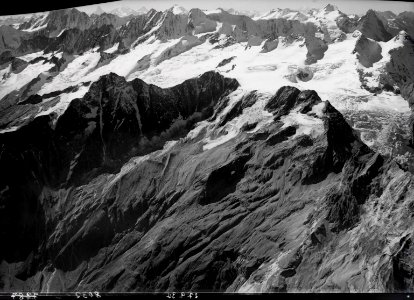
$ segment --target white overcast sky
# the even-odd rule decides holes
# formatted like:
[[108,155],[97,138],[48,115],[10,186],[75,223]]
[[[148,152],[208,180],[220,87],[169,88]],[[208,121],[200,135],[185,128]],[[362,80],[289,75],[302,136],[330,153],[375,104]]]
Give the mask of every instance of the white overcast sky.
[[[403,11],[414,11],[414,3],[407,1],[387,1],[365,0],[206,0],[123,0],[107,3],[99,4],[104,11],[109,11],[115,8],[124,6],[136,9],[144,6],[148,9],[153,8],[157,10],[164,10],[169,8],[176,4],[185,8],[188,10],[192,8],[208,9],[225,8],[223,9],[233,8],[237,10],[266,11],[276,8],[306,9],[315,8],[321,8],[329,3],[335,5],[343,12],[349,14],[355,14],[362,15],[369,9],[384,11],[389,10],[395,13],[399,13]],[[97,5],[80,7],[79,9],[88,13],[95,11]]]

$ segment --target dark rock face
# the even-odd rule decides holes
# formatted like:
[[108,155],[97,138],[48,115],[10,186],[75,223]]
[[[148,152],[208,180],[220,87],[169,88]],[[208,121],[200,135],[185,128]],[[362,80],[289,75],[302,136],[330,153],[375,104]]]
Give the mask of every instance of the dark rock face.
[[272,97],[266,105],[265,108],[274,114],[277,118],[281,116],[286,115],[295,105],[297,97],[300,92],[296,87],[285,86],[278,90],[276,94]]
[[230,57],[226,59],[223,59],[217,66],[217,68],[224,66],[230,63],[235,57],[233,56],[234,57]]
[[0,54],[0,65],[3,65],[8,63],[13,60],[14,57],[13,56],[11,51],[5,51]]
[[[82,30],[86,29],[91,26],[91,22],[89,16],[85,13],[73,8],[74,9],[66,9],[51,11],[44,20],[43,24],[46,24],[46,28],[42,30],[42,34],[43,33],[50,37],[55,37],[63,30],[74,28],[78,28]],[[19,28],[20,30],[30,28],[33,22],[30,21],[25,24],[22,24]]]
[[[411,63],[414,57],[414,40],[405,32],[401,32],[393,39],[401,41],[404,46],[393,49],[389,52],[391,59],[386,65],[386,70],[385,74],[381,74],[380,81],[384,86],[397,86],[399,89],[402,97],[407,100],[412,110],[414,109],[414,65]],[[414,129],[410,124],[411,138],[411,145],[414,140]]]
[[[400,172],[363,144],[338,111],[327,102],[323,104],[315,91],[301,91],[292,87],[283,87],[267,102],[266,109],[275,116],[272,123],[256,132],[243,131],[231,141],[203,151],[203,132],[192,138],[187,137],[169,148],[125,163],[133,155],[150,153],[141,144],[144,139],[154,142],[154,137],[169,140],[187,133],[191,123],[206,118],[219,108],[226,94],[237,88],[238,82],[210,72],[169,89],[161,89],[137,79],[131,82],[113,74],[100,78],[82,99],[75,99],[53,128],[50,116],[39,117],[16,132],[1,135],[3,154],[1,160],[1,191],[3,229],[13,218],[19,230],[19,235],[2,230],[2,236],[23,247],[2,249],[2,256],[10,265],[14,261],[25,261],[11,272],[0,272],[2,280],[9,290],[20,289],[42,290],[48,280],[49,291],[65,291],[97,289],[101,291],[164,291],[181,290],[204,291],[230,291],[243,290],[249,282],[260,284],[267,291],[284,291],[308,289],[334,271],[324,271],[317,259],[350,229],[361,223],[361,207],[382,193],[389,181],[384,177]],[[291,114],[312,120],[323,129],[315,136],[301,133],[301,123],[285,126],[286,117]],[[241,99],[226,116],[228,122],[256,102],[257,93],[251,92]],[[410,270],[405,264],[406,251],[395,257],[394,270]],[[406,280],[396,277],[394,281],[405,287],[409,286]],[[279,267],[270,273],[267,268],[274,263],[275,256]],[[58,273],[61,281],[53,279],[52,272]],[[116,159],[125,166],[114,168]],[[410,196],[400,193],[399,200]],[[106,168],[104,173],[96,170]]]
[[359,22],[357,29],[362,32],[365,36],[372,39],[376,41],[386,41],[391,40],[392,36],[385,28],[383,24],[376,14],[374,10],[368,10],[366,14],[366,15],[363,16]]
[[411,11],[407,11],[400,13],[396,18],[396,19],[393,25],[395,24],[399,29],[400,31],[403,30],[407,32],[411,37],[414,37],[414,13]]
[[105,24],[98,28],[92,28],[84,30],[77,28],[70,29],[66,30],[58,37],[54,38],[50,38],[45,49],[46,53],[54,51],[63,51],[69,54],[78,54],[96,47],[103,49],[109,48],[118,38],[118,33],[112,25],[107,25]]
[[313,71],[309,68],[299,68],[296,73],[296,77],[301,81],[302,81],[306,82],[311,80],[313,77]]
[[[2,230],[2,238],[10,239],[22,250],[2,249],[1,257],[11,261],[18,260],[27,255],[30,248],[39,246],[31,243],[25,244],[25,239],[30,236],[33,242],[42,238],[47,225],[42,221],[44,217],[39,200],[46,189],[57,189],[62,186],[85,183],[103,172],[116,172],[132,155],[142,155],[161,148],[165,142],[185,135],[191,128],[195,122],[205,119],[212,113],[213,106],[227,93],[237,88],[237,81],[224,78],[216,73],[211,72],[167,90],[146,84],[138,79],[128,84],[123,78],[111,73],[92,84],[88,93],[81,99],[74,99],[62,116],[52,126],[52,116],[39,117],[17,131],[0,135],[0,141],[3,151],[0,159],[2,200],[4,207],[1,213],[3,221],[7,223],[17,214],[17,230],[21,229],[22,235],[14,235],[8,230]],[[39,226],[30,225],[36,221]]]
[[[403,32],[398,36],[394,38],[403,40],[403,46],[391,50],[390,53],[391,58],[389,63],[387,63],[386,67],[387,75],[392,79],[388,82],[391,84],[396,84],[400,87],[401,91],[404,87],[404,86],[409,85],[414,82],[414,67],[410,63],[414,56],[414,40],[404,32]],[[403,95],[411,105],[414,103],[414,99],[408,93]],[[384,76],[383,78],[384,80],[388,77]]]
[[120,42],[124,47],[128,47],[139,38],[143,36],[151,30],[160,20],[164,13],[151,9],[144,15],[140,15],[135,17],[126,24],[122,26],[119,30]]
[[400,244],[401,248],[397,255],[393,258],[393,265],[394,281],[390,283],[395,291],[401,291],[412,290],[414,285],[413,279],[411,275],[414,269],[412,262],[413,256],[411,249],[412,249],[412,240],[409,236],[405,238],[400,240]]
[[397,35],[402,30],[407,32],[410,36],[414,37],[414,13],[411,11],[406,11],[396,15],[390,11],[380,12],[376,10],[376,14],[383,24],[386,30],[393,36]]
[[313,36],[310,36],[305,39],[305,44],[308,50],[307,57],[305,63],[307,64],[311,64],[323,58],[325,52],[328,50],[328,46],[326,42],[318,38]]
[[257,96],[256,91],[252,91],[254,92],[251,92],[245,96],[233,106],[230,110],[223,118],[219,124],[219,126],[222,126],[235,118],[241,114],[244,109],[253,106],[257,100]]
[[[39,21],[38,18],[34,18],[20,25],[18,30],[8,26],[1,26],[0,33],[3,37],[3,44],[0,43],[0,51],[9,49],[13,51],[17,54],[23,54],[43,50],[47,52],[54,51],[63,51],[67,53],[81,53],[97,46],[101,47],[102,51],[117,42],[123,42],[129,46],[132,40],[136,40],[139,36],[148,31],[155,25],[153,19],[151,23],[144,15],[146,30],[136,32],[136,31],[131,32],[125,28],[134,28],[134,24],[139,23],[142,18],[139,16],[131,20],[131,17],[121,18],[115,15],[105,13],[98,16],[94,15],[90,17],[87,14],[76,9],[64,9],[50,12],[45,18]],[[20,31],[31,28],[35,23],[39,26],[43,24],[46,27],[31,33]],[[130,21],[130,25],[126,27],[127,21]],[[126,45],[122,44],[121,48]]]
[[266,53],[271,51],[277,48],[279,42],[278,38],[274,38],[276,39],[267,39],[264,44],[261,51],[262,53]]
[[372,67],[373,63],[379,61],[382,57],[381,53],[382,49],[380,45],[374,41],[372,41],[368,39],[363,35],[361,35],[356,44],[353,53],[357,53],[357,57],[360,63],[365,67]]

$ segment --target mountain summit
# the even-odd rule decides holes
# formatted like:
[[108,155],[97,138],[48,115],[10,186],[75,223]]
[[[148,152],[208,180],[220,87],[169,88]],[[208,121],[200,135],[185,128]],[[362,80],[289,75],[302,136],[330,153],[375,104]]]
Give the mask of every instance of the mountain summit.
[[170,11],[174,14],[177,15],[184,14],[188,14],[188,11],[183,7],[176,4],[174,5],[170,8],[167,10]]
[[322,9],[327,12],[331,12],[337,10],[338,10],[337,6],[329,4],[328,4]]

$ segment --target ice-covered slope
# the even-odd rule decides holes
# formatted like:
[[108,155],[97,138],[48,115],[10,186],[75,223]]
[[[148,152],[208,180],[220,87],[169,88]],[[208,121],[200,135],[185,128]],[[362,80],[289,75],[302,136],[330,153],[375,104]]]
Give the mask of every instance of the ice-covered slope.
[[[343,18],[349,18],[335,7],[329,5],[322,9],[308,12],[308,23],[281,16],[276,19],[268,18],[253,20],[247,16],[231,14],[221,9],[205,13],[195,8],[188,12],[177,6],[162,12],[152,10],[144,15],[137,16],[118,28],[117,19],[103,19],[114,15],[101,13],[100,18],[58,25],[67,27],[47,44],[50,50],[75,51],[75,56],[67,56],[51,64],[44,64],[34,73],[30,68],[8,78],[11,70],[3,68],[2,97],[12,92],[7,87],[15,86],[20,93],[8,96],[7,103],[13,103],[19,95],[42,94],[65,90],[70,87],[97,80],[100,76],[112,71],[129,79],[141,78],[155,84],[167,87],[210,70],[216,70],[236,79],[247,89],[258,89],[265,92],[273,92],[283,84],[292,84],[298,87],[315,89],[323,99],[330,99],[334,106],[344,112],[366,109],[374,114],[381,110],[392,115],[409,113],[408,105],[400,95],[393,95],[388,92],[377,94],[380,73],[388,72],[383,68],[390,59],[388,52],[391,46],[377,46],[374,54],[351,54],[359,47],[366,52],[366,47],[358,46],[362,41],[358,31],[345,33]],[[51,25],[60,12],[47,15],[49,32],[55,25]],[[379,75],[359,66],[362,59],[366,67],[372,62]],[[31,39],[23,41],[24,47],[30,48],[39,43]],[[369,11],[361,23],[362,28],[370,28],[365,21],[373,16]],[[372,130],[362,131],[372,145]],[[27,79],[16,86],[13,81],[16,76]],[[379,127],[384,128],[387,119],[379,120],[375,117]],[[63,14],[83,15],[70,10]],[[58,73],[51,67],[60,65]],[[374,86],[377,79],[377,90],[369,89]],[[15,47],[22,47],[17,39]],[[98,39],[98,45],[89,42]],[[73,98],[65,96],[66,102]]]

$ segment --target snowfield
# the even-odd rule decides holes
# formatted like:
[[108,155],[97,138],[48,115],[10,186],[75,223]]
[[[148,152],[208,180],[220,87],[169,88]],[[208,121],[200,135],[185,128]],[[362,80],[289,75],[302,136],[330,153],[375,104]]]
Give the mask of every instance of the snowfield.
[[[352,52],[361,33],[357,31],[345,35],[343,40],[331,42],[323,58],[310,65],[305,64],[308,50],[302,37],[289,42],[283,37],[278,37],[278,45],[275,49],[266,53],[261,53],[266,40],[255,46],[250,45],[246,42],[238,42],[227,44],[228,36],[220,34],[217,42],[211,43],[207,37],[214,32],[207,32],[161,41],[154,34],[162,26],[161,22],[132,44],[129,52],[122,54],[118,53],[119,43],[116,43],[103,52],[115,56],[104,64],[99,64],[102,57],[101,50],[97,47],[76,56],[70,56],[64,69],[55,75],[48,71],[55,65],[41,61],[29,65],[19,73],[11,72],[10,67],[0,70],[0,99],[12,92],[21,88],[42,74],[41,87],[36,94],[42,95],[76,86],[78,91],[59,94],[59,102],[45,111],[39,111],[36,116],[48,114],[54,112],[59,116],[73,99],[84,96],[92,82],[96,81],[102,76],[112,72],[124,77],[129,81],[138,78],[163,88],[171,87],[191,78],[196,77],[208,71],[214,70],[229,78],[235,78],[240,84],[240,88],[232,94],[228,109],[246,93],[255,90],[261,95],[257,105],[245,110],[242,115],[229,122],[222,131],[216,132],[215,123],[200,122],[189,137],[205,127],[212,133],[204,141],[204,150],[208,150],[237,136],[242,125],[248,122],[258,122],[257,130],[271,121],[271,117],[263,108],[267,100],[282,86],[294,86],[301,90],[315,90],[323,101],[327,100],[340,111],[349,115],[368,116],[385,114],[387,118],[378,118],[381,128],[387,125],[389,120],[408,119],[410,112],[409,103],[400,96],[389,92],[374,94],[361,87],[358,70],[372,74],[366,78],[368,87],[375,87],[379,85],[379,76],[390,59],[389,51],[403,45],[404,31],[388,42],[379,42],[382,49],[382,59],[369,68],[363,67]],[[341,33],[334,21],[342,16],[338,9],[332,7],[325,9],[312,11],[306,16],[300,12],[277,9],[253,18],[265,20],[279,18],[311,22],[323,30],[318,33],[322,38],[327,33],[332,40]],[[296,135],[303,134],[319,135],[321,131],[321,123],[319,119],[306,115],[292,113],[284,119],[286,123],[299,125]],[[41,51],[18,57],[27,62],[42,57],[49,60],[53,57],[62,58],[63,53],[45,53]],[[189,14],[187,10],[177,5],[168,10],[175,15]],[[37,29],[44,25],[45,13],[28,31]],[[312,75],[305,81],[298,77],[298,73],[304,70]],[[223,23],[216,21],[215,33],[222,32]],[[363,140],[372,145],[374,141],[366,134],[362,134]],[[204,11],[207,15],[221,13],[222,9]],[[53,97],[43,101],[48,101],[57,98]],[[13,127],[5,130],[13,130],[18,129]],[[354,128],[361,125],[353,124]]]

